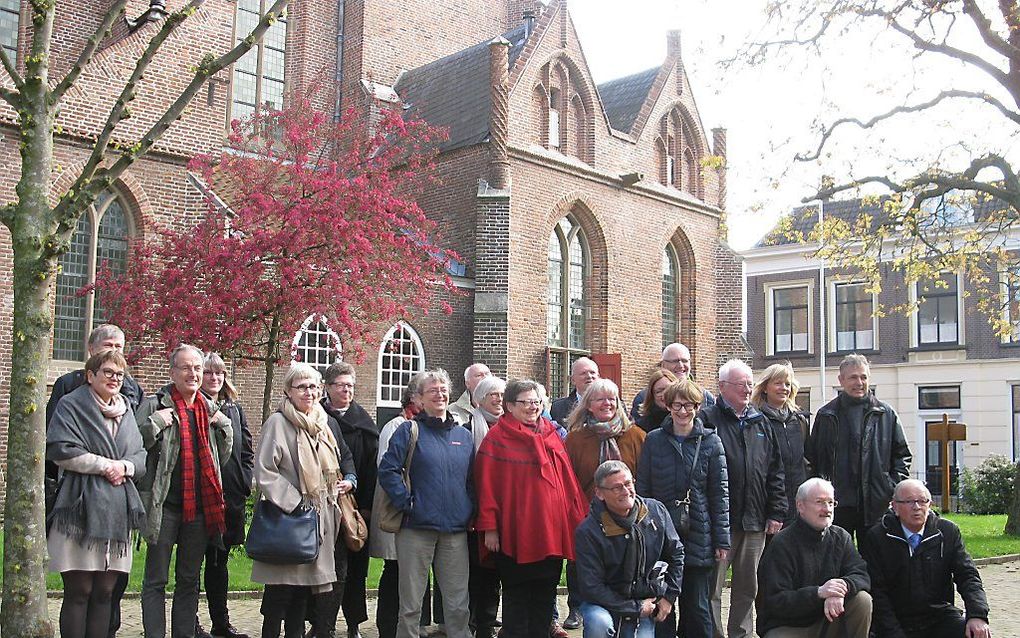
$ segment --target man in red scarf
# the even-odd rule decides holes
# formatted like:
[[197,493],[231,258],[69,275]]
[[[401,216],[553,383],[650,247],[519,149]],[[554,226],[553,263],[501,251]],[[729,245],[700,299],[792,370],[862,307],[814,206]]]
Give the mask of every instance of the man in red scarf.
[[208,543],[222,543],[225,521],[220,466],[229,459],[232,445],[232,428],[229,418],[217,412],[217,405],[200,394],[203,372],[203,353],[193,346],[181,344],[170,355],[170,384],[145,400],[136,416],[147,453],[147,470],[139,489],[148,516],[143,535],[148,545],[142,589],[142,615],[145,638],[162,638],[166,637],[165,592],[173,546],[177,545],[175,589],[171,617],[171,638],[194,638],[199,595],[199,574]]

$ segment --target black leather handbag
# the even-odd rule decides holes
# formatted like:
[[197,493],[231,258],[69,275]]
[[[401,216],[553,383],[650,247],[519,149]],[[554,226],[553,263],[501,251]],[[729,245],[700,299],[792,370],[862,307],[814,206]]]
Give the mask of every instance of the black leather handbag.
[[312,506],[300,506],[292,512],[285,512],[269,501],[261,498],[261,494],[257,494],[251,523],[245,543],[245,551],[250,558],[256,561],[273,564],[305,564],[314,562],[318,557],[320,542],[318,511]]

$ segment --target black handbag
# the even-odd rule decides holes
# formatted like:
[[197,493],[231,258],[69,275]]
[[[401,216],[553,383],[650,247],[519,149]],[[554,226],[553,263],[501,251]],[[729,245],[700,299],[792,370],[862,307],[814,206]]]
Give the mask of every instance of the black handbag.
[[[685,539],[689,535],[691,523],[690,518],[690,486],[693,479],[693,475],[698,463],[703,436],[699,436],[696,447],[694,456],[691,467],[688,473],[688,487],[684,499],[675,501],[671,509],[670,514],[674,521],[676,530],[681,539]],[[677,451],[681,460],[684,458],[681,445],[674,437],[670,436],[669,439],[671,443]]]
[[318,557],[320,542],[318,511],[312,506],[300,506],[292,512],[285,512],[271,502],[261,498],[261,494],[256,494],[252,522],[248,531],[244,549],[250,558],[256,561],[273,564],[306,564],[314,562]]

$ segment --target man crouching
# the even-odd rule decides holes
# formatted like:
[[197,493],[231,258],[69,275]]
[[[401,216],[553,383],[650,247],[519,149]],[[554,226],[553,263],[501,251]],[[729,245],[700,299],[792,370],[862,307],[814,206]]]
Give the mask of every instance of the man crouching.
[[585,638],[630,637],[653,638],[655,622],[664,620],[673,608],[680,591],[683,567],[683,548],[667,510],[659,501],[637,497],[630,469],[621,461],[609,460],[599,465],[594,476],[596,499],[589,514],[575,532],[576,562]]

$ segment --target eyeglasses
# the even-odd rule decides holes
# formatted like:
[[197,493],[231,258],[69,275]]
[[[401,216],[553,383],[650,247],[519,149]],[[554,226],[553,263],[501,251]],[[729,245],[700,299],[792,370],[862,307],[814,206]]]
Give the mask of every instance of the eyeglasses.
[[612,486],[599,486],[599,489],[617,494],[633,491],[634,485],[633,480],[628,480],[620,484]]
[[117,380],[119,381],[125,379],[126,373],[122,371],[118,371],[111,369],[107,368],[103,368],[99,371],[102,372],[105,378],[111,380]]
[[818,507],[826,507],[834,509],[838,506],[838,501],[834,500],[826,499],[819,499],[814,501],[814,504]]
[[503,392],[491,392],[485,395],[488,398],[501,400],[503,396]]
[[218,371],[207,369],[203,371],[203,376],[225,377],[225,371]]
[[329,384],[330,386],[342,389],[354,389],[355,384],[351,383],[342,383],[334,382]]
[[908,499],[904,500],[898,499],[894,499],[894,502],[901,505],[905,505],[914,508],[922,508],[927,506],[931,503],[931,499],[927,498],[922,499]]
[[422,394],[427,394],[433,396],[448,395],[449,393],[448,388],[442,387],[434,387],[423,391]]
[[684,411],[691,412],[695,411],[700,407],[700,403],[682,402],[675,402],[671,404],[671,409],[678,411]]
[[537,400],[515,400],[514,403],[528,407],[538,407],[542,404],[541,400],[535,399]]
[[316,384],[304,384],[302,385],[294,386],[290,389],[303,393],[313,393],[318,391],[320,386]]
[[721,384],[725,383],[734,386],[742,387],[745,389],[753,389],[754,385],[752,381],[740,382],[732,382],[725,380],[720,380],[719,383]]
[[676,358],[678,359],[662,359],[662,363],[665,363],[673,365],[680,363],[683,363],[689,365],[690,361],[689,359]]

